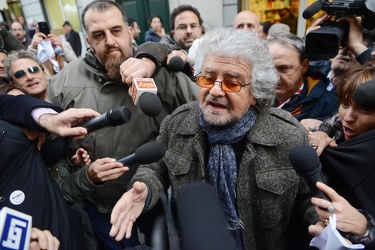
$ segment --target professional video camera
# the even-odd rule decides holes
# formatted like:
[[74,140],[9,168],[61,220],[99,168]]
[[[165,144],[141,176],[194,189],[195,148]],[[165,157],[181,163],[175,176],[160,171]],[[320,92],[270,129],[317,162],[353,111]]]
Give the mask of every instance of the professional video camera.
[[[321,29],[313,31],[307,34],[306,39],[306,52],[311,59],[326,59],[335,57],[338,53],[340,45],[345,47],[349,30],[349,24],[345,22],[329,21],[323,23]],[[303,18],[308,19],[321,10],[325,11],[328,15],[335,16],[336,20],[344,16],[351,15],[360,16],[362,19],[362,25],[364,33],[370,33],[375,27],[375,0],[333,0],[330,2],[327,0],[318,0],[306,8],[303,14]]]

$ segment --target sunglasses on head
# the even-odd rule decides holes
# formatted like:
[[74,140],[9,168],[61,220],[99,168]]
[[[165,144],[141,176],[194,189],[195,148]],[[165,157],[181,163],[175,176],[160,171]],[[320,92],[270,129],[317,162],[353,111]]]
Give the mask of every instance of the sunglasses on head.
[[[26,71],[22,69],[23,70],[19,70],[15,72],[14,72],[13,76],[17,79],[19,79],[25,76],[26,75]],[[40,70],[41,69],[37,66],[30,66],[32,67],[28,67],[27,70],[29,73],[34,74],[38,73]]]

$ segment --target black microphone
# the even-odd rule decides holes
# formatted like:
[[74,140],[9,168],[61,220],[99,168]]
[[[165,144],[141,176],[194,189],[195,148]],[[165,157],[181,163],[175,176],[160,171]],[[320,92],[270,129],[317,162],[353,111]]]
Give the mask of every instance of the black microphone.
[[160,98],[157,95],[150,92],[145,92],[139,97],[138,104],[140,108],[144,114],[150,117],[154,117],[158,116],[161,112],[162,110],[162,106]]
[[313,3],[305,9],[302,15],[304,19],[309,19],[322,9],[323,5],[323,3],[319,0]]
[[121,125],[129,121],[131,117],[131,113],[129,109],[125,106],[120,106],[109,110],[97,117],[91,119],[87,121],[81,125],[79,126],[86,128],[88,132],[89,133],[108,126],[116,126]]
[[138,163],[143,164],[149,164],[161,159],[165,154],[166,152],[166,148],[164,144],[158,141],[152,141],[154,142],[149,142],[137,148],[134,153],[118,160],[116,161],[121,163],[125,166],[130,166]]
[[374,108],[375,106],[375,97],[374,99],[375,93],[375,80],[370,80],[357,87],[354,91],[352,97],[353,100],[358,106],[366,108]]
[[176,204],[178,221],[181,237],[183,249],[205,250],[209,249],[222,250],[227,250],[234,249],[230,235],[226,225],[226,222],[215,191],[213,187],[207,184],[201,183],[192,183],[184,186],[176,199]]
[[168,66],[171,71],[176,71],[174,72],[182,71],[185,65],[185,63],[182,58],[178,56],[175,56],[171,58],[169,62]]
[[320,190],[316,186],[316,182],[320,182],[324,183],[322,174],[321,173],[322,166],[319,158],[315,150],[311,146],[305,145],[298,145],[290,150],[289,155],[289,159],[291,164],[298,175],[302,176],[305,180],[314,196],[325,199],[330,201],[326,194]]

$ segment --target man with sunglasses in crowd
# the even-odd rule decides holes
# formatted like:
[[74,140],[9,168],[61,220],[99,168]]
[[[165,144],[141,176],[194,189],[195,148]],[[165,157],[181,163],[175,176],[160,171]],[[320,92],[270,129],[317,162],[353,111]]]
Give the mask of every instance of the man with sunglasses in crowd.
[[[118,240],[130,236],[132,224],[141,213],[152,208],[162,192],[170,185],[173,191],[172,200],[176,199],[184,186],[193,182],[207,182],[214,186],[231,235],[234,249],[252,249],[256,250],[291,249],[287,245],[287,237],[289,222],[294,208],[301,212],[306,220],[315,223],[317,219],[310,201],[310,192],[304,181],[297,176],[288,159],[289,150],[298,144],[307,144],[307,133],[303,127],[290,113],[283,110],[272,108],[272,104],[275,97],[275,87],[279,78],[267,48],[257,35],[243,30],[221,28],[208,31],[200,40],[196,48],[196,59],[194,69],[197,73],[196,82],[199,88],[199,102],[191,102],[180,107],[162,122],[158,140],[164,143],[168,149],[162,160],[148,165],[141,165],[132,180],[133,188],[124,194],[114,207],[111,218],[112,228],[110,234]],[[307,227],[298,229],[307,233]],[[180,229],[187,225],[179,224]]]
[[15,51],[9,54],[7,59],[4,62],[4,67],[11,84],[22,89],[23,89],[29,93],[29,95],[42,100],[47,100],[48,96],[47,92],[48,78],[41,63],[33,53],[23,50]]

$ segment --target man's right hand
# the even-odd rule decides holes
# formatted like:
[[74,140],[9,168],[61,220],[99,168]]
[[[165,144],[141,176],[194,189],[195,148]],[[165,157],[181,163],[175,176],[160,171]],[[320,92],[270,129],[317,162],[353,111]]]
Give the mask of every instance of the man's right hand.
[[40,125],[51,133],[58,136],[65,137],[69,136],[73,136],[77,139],[83,139],[87,132],[86,128],[80,127],[76,127],[88,120],[95,117],[101,114],[91,109],[76,109],[72,108],[67,110],[66,110],[61,113],[57,114],[44,114],[40,116],[38,122]]
[[119,200],[114,207],[111,216],[111,221],[112,227],[109,234],[112,237],[116,236],[116,240],[119,241],[125,237],[130,238],[132,230],[133,225],[136,220],[142,212],[144,208],[146,199],[148,194],[148,190],[146,184],[142,182],[135,182],[132,189],[125,193]]
[[32,49],[36,50],[38,46],[38,44],[41,44],[44,39],[47,39],[47,36],[39,31],[39,27],[37,25],[36,30],[36,31],[34,35],[31,43],[30,46]]

